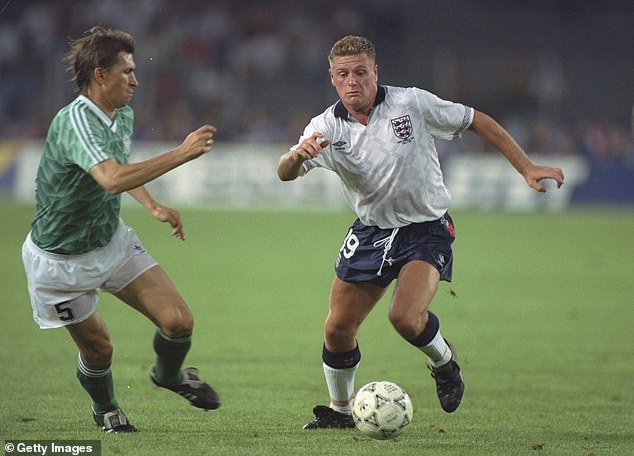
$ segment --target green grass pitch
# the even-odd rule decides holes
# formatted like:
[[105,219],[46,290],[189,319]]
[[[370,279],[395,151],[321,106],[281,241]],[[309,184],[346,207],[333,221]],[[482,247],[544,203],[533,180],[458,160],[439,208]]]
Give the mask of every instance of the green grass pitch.
[[443,413],[421,354],[398,338],[386,319],[389,294],[374,310],[358,335],[363,357],[357,376],[357,387],[375,378],[395,381],[407,389],[414,403],[414,421],[404,434],[391,441],[374,441],[355,431],[302,431],[301,426],[312,418],[312,406],[328,401],[321,366],[322,331],[336,252],[353,217],[349,213],[207,210],[182,210],[188,241],[171,239],[168,227],[153,221],[145,212],[126,207],[123,218],[136,229],[145,246],[169,273],[196,316],[194,344],[186,363],[198,367],[203,377],[219,390],[224,402],[218,411],[202,412],[172,393],[152,387],[147,375],[153,359],[151,323],[108,295],[102,294],[99,309],[108,323],[115,348],[113,369],[119,402],[140,432],[133,435],[105,435],[92,424],[88,399],[75,378],[76,350],[65,330],[39,330],[32,321],[19,250],[32,215],[32,207],[0,202],[4,232],[0,242],[1,311],[0,330],[0,439],[101,439],[103,455],[364,455],[506,455],[563,455],[588,456],[632,454],[634,443],[634,211],[589,210],[541,214],[454,213],[458,235],[453,283],[443,283],[431,308],[440,316],[443,332],[457,347],[466,383],[465,399],[456,414]]

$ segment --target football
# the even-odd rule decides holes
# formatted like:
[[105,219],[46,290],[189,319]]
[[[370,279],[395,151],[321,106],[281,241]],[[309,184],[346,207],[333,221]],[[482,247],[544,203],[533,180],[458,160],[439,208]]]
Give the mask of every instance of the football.
[[398,385],[389,381],[373,381],[360,388],[354,399],[352,416],[356,427],[363,433],[375,439],[389,439],[395,437],[403,432],[413,419],[413,407],[409,395]]

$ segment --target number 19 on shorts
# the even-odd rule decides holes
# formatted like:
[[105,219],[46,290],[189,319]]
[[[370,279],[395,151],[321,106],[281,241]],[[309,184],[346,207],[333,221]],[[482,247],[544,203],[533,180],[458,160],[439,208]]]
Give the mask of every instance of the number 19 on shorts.
[[351,258],[354,254],[359,245],[359,241],[358,237],[354,234],[351,228],[348,232],[340,249],[341,254],[347,259]]

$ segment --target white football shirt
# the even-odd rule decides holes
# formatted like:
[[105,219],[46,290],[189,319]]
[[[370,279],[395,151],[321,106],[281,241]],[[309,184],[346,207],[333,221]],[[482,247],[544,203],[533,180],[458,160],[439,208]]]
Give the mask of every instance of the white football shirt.
[[429,92],[418,88],[406,88],[390,86],[379,86],[375,102],[367,126],[352,117],[339,101],[311,120],[294,149],[306,138],[319,131],[330,143],[319,156],[304,162],[304,170],[308,172],[317,167],[329,169],[340,177],[346,201],[365,225],[388,229],[438,219],[447,211],[450,195],[444,184],[434,139],[450,140],[459,136],[470,126],[474,116],[474,109],[460,104],[444,100]]

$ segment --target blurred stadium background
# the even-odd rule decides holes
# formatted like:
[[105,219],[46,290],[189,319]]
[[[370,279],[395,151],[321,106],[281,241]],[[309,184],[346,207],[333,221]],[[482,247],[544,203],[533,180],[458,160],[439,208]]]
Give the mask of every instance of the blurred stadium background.
[[285,0],[257,1],[215,0],[0,0],[0,198],[31,201],[33,176],[49,120],[75,93],[61,60],[71,38],[76,38],[95,23],[129,30],[137,40],[136,59],[140,86],[133,102],[137,118],[133,160],[175,146],[192,129],[207,121],[220,128],[214,154],[159,179],[152,186],[157,196],[191,204],[296,206],[303,205],[341,206],[336,178],[323,172],[300,185],[279,183],[274,171],[278,156],[295,143],[307,121],[337,99],[328,79],[326,54],[334,41],[346,34],[365,34],[377,44],[380,83],[423,87],[442,97],[474,106],[496,117],[537,161],[563,166],[568,176],[564,190],[544,196],[529,192],[510,168],[469,132],[460,140],[438,144],[448,183],[454,197],[454,207],[494,209],[556,210],[576,205],[634,205],[634,2],[612,0],[506,1],[502,0],[396,1]]

